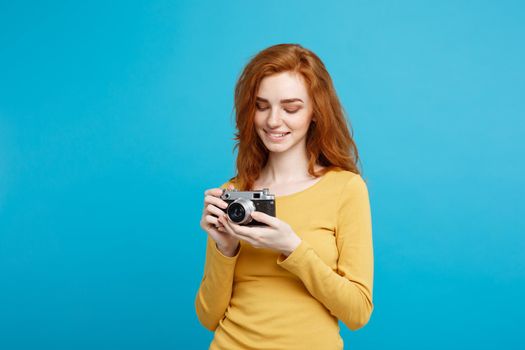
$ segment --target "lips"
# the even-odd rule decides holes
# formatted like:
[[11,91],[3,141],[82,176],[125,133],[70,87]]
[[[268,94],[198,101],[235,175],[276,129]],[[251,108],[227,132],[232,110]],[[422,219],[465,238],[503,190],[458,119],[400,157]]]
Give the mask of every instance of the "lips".
[[269,139],[276,142],[286,139],[288,134],[290,134],[290,132],[273,132],[269,133],[268,131],[264,130],[265,133],[268,139]]

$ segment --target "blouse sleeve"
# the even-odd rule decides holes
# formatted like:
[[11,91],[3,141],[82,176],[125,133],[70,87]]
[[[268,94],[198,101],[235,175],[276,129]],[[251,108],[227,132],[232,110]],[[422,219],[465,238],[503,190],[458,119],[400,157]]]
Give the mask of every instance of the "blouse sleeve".
[[373,282],[373,252],[371,214],[367,187],[360,175],[351,178],[346,184],[339,200],[339,206],[336,230],[336,243],[339,255],[336,272],[325,263],[305,240],[287,257],[280,255],[277,260],[277,264],[299,277],[311,295],[321,302],[330,312],[352,330],[357,330],[368,323],[374,307],[372,300]]
[[234,271],[237,258],[238,258],[240,249],[234,257],[229,257],[224,255],[218,250],[214,241],[208,237],[207,242],[205,267],[204,268],[204,274],[195,301],[196,314],[201,324],[209,330],[215,330],[223,317],[230,301],[232,290]]
[[208,235],[206,249],[206,255],[204,267],[204,273],[195,300],[195,305],[196,313],[200,323],[209,330],[215,330],[223,317],[229,304],[232,292],[234,272],[237,259],[242,248],[238,249],[236,255],[232,257],[224,256],[218,249],[214,240]]

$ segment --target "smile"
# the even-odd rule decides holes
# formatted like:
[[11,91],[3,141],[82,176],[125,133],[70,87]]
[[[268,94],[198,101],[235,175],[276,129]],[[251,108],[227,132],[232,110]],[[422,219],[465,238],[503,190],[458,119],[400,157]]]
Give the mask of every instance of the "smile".
[[267,137],[269,139],[272,141],[280,141],[286,138],[286,136],[290,134],[290,132],[282,133],[269,133],[265,130],[264,130]]

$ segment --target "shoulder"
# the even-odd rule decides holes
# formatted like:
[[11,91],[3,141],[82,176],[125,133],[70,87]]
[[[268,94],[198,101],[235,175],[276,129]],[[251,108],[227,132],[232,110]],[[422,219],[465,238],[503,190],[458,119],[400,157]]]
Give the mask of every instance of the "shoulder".
[[366,183],[360,174],[357,174],[347,170],[335,170],[331,172],[333,182],[342,187],[342,189],[352,187],[362,187],[366,188]]
[[367,185],[365,181],[360,174],[358,174],[345,170],[332,173],[333,179],[332,183],[339,197],[338,199],[339,207],[343,207],[351,203],[362,202],[368,202],[369,196]]
[[341,171],[336,176],[338,180],[337,185],[337,206],[336,204],[338,221],[340,223],[348,223],[349,220],[354,220],[355,215],[370,212],[370,200],[367,186],[361,175],[348,171]]

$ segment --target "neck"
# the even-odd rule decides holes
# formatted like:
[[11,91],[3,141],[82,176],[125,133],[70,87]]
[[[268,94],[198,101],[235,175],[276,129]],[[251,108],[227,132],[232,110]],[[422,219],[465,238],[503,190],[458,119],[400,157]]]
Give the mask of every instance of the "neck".
[[260,177],[263,183],[283,184],[288,183],[310,179],[312,178],[308,171],[308,161],[306,151],[307,150],[299,148],[296,150],[289,150],[288,152],[280,153],[270,152],[267,164],[261,172]]

